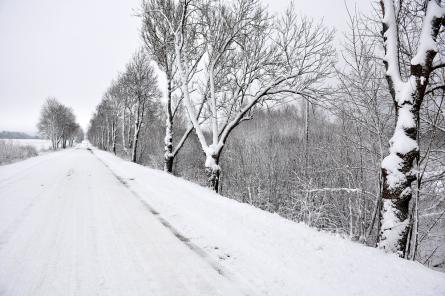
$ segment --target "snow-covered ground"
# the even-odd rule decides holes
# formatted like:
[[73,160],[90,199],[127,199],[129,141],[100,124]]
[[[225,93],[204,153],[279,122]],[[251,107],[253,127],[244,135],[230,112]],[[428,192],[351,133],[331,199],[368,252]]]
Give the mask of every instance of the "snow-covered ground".
[[284,219],[280,217],[217,195],[207,189],[164,173],[124,161],[106,152],[79,148],[47,154],[14,164],[0,167],[0,295],[343,295],[426,295],[445,295],[445,274],[430,270],[419,264],[400,259],[396,257]]
[[47,150],[51,148],[51,142],[50,140],[42,139],[6,139],[5,141],[11,142],[17,145],[25,146],[28,145],[35,147],[37,151]]

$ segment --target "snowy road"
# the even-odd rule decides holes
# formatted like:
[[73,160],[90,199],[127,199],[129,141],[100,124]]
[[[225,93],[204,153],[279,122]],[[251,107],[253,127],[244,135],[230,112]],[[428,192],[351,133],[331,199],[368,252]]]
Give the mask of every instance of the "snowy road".
[[170,229],[168,223],[159,219],[123,184],[113,174],[94,154],[85,149],[74,149],[53,153],[8,166],[0,167],[0,295],[148,295],[242,295],[237,288],[195,250]]
[[161,295],[216,295],[327,296],[331,295],[392,296],[445,296],[445,274],[431,270],[418,263],[407,261],[331,234],[318,231],[303,224],[290,221],[278,216],[215,194],[207,189],[168,174],[122,160],[107,152],[80,148],[46,154],[13,164],[0,167],[0,296],[22,296]]

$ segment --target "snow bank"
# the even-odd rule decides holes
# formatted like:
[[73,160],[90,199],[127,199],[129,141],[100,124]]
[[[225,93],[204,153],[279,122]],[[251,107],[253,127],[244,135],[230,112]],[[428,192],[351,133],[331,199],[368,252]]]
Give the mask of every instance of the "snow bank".
[[207,189],[171,175],[122,160],[106,152],[94,150],[95,154],[139,196],[164,219],[194,244],[206,252],[211,259],[221,266],[223,274],[247,289],[254,295],[391,295],[416,296],[445,295],[445,274],[431,270],[418,263],[403,260],[394,255],[386,254],[380,250],[364,246],[348,241],[327,233],[319,232],[302,224],[295,223],[278,216],[215,194]]

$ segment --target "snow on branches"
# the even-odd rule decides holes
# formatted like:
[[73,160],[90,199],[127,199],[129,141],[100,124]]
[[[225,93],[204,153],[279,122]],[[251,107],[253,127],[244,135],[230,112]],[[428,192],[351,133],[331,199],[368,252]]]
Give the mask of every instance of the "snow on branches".
[[404,257],[410,246],[408,240],[410,229],[409,207],[412,194],[411,183],[416,180],[416,171],[413,164],[419,155],[419,147],[417,141],[419,110],[425,94],[429,76],[433,70],[433,61],[437,51],[436,39],[443,21],[445,10],[436,0],[429,0],[427,6],[417,48],[417,52],[411,60],[410,73],[404,80],[399,67],[400,63],[399,25],[397,21],[397,12],[393,0],[381,0],[383,15],[382,21],[384,46],[385,50],[384,62],[386,69],[386,76],[396,111],[396,126],[390,142],[390,154],[382,161],[383,189],[383,205],[381,215],[381,227],[379,247]]

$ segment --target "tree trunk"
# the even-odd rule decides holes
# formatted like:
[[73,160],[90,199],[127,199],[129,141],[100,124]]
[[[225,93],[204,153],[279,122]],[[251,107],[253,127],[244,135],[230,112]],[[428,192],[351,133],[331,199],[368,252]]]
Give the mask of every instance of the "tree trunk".
[[52,136],[51,137],[52,150],[55,151],[57,149],[56,144],[56,139],[54,135]]
[[135,163],[137,162],[137,149],[139,134],[139,123],[136,123],[135,126],[134,136],[133,140],[132,149],[131,161]]
[[116,155],[116,143],[117,133],[117,129],[116,124],[113,123],[112,128],[112,150],[115,155]]
[[381,226],[378,247],[397,254],[401,257],[406,257],[407,251],[411,250],[408,238],[413,223],[410,211],[410,202],[412,198],[412,182],[416,180],[416,173],[414,169],[414,162],[419,156],[418,135],[419,113],[431,72],[433,71],[432,64],[437,51],[430,43],[436,43],[436,39],[443,20],[444,12],[437,13],[441,7],[438,1],[428,1],[427,11],[425,16],[416,55],[411,59],[410,74],[406,80],[402,80],[400,72],[398,55],[399,49],[396,14],[393,1],[389,0],[380,0],[384,16],[382,34],[384,38],[385,57],[384,61],[389,89],[394,101],[396,112],[396,125],[393,136],[390,141],[390,154],[382,161],[382,170],[383,184],[382,195]]
[[173,134],[172,130],[173,124],[173,117],[171,107],[171,91],[172,93],[171,84],[171,79],[169,74],[167,74],[167,98],[166,113],[167,113],[165,134],[164,143],[165,144],[164,151],[164,171],[169,172],[167,173],[172,173],[173,169],[174,156],[173,153]]
[[164,150],[165,150],[164,157],[164,171],[169,172],[167,173],[172,173],[173,169],[173,161],[174,161],[172,137],[171,127],[170,127],[168,123],[166,129],[165,141],[165,145]]
[[106,128],[106,146],[107,144],[106,150],[109,151],[110,141],[111,138],[110,133],[110,129],[108,119],[108,117],[106,117],[106,122],[105,120]]
[[165,156],[164,161],[164,171],[168,172],[169,173],[173,173],[173,168],[174,156],[170,155],[171,156]]
[[214,169],[210,168],[206,168],[206,172],[208,176],[208,187],[210,188],[217,193],[219,192],[219,186],[221,170],[220,168]]
[[305,153],[305,163],[304,176],[306,177],[308,173],[308,169],[309,157],[308,158],[309,150],[309,114],[310,108],[309,101],[307,100],[305,100]]
[[105,139],[105,132],[103,128],[102,127],[101,136],[101,147],[99,147],[103,150],[106,150]]
[[122,143],[123,149],[126,153],[127,150],[125,138],[126,137],[125,134],[125,106],[123,110],[122,121]]
[[409,204],[412,197],[412,190],[411,186],[412,182],[416,180],[416,175],[413,169],[414,161],[418,157],[419,151],[417,141],[417,126],[416,122],[418,111],[410,101],[397,100],[403,104],[398,103],[398,113],[395,130],[393,136],[390,141],[390,154],[383,160],[382,165],[383,187],[382,194],[383,204],[381,214],[381,225],[379,247],[404,257],[405,253],[409,228]]
[[220,153],[214,153],[206,155],[206,173],[208,177],[208,187],[210,188],[217,193],[219,192],[219,188],[221,169],[219,165],[219,161]]
[[131,126],[132,118],[132,114],[130,113],[129,119],[128,123],[129,122],[127,134],[127,143],[130,149],[131,147],[132,149],[131,133]]

